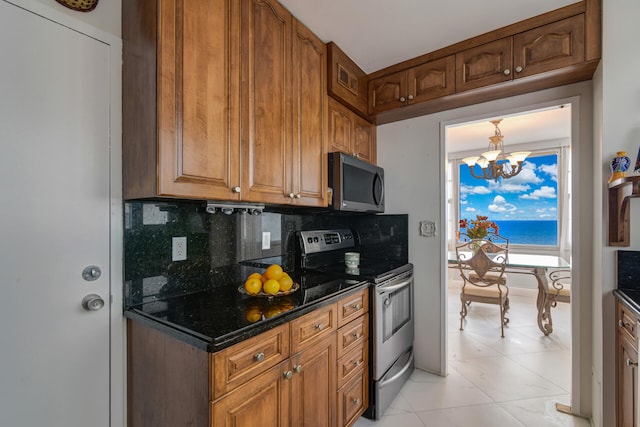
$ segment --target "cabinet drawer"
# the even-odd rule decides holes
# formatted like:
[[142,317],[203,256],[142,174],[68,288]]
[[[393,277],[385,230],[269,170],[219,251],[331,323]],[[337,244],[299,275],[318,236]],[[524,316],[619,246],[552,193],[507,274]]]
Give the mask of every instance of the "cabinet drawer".
[[619,331],[630,338],[632,342],[635,342],[637,338],[637,318],[634,312],[622,304],[618,302],[618,308],[617,323]]
[[357,371],[366,369],[368,359],[368,341],[364,341],[341,358],[339,358],[337,363],[338,369],[338,388],[342,387],[351,378],[355,375]]
[[289,324],[284,324],[212,355],[213,367],[211,371],[213,375],[212,384],[213,382],[212,400],[216,399],[276,365],[289,357]]
[[368,338],[368,316],[362,316],[339,329],[338,334],[338,342],[337,353],[338,357],[342,357],[347,352],[356,347]]
[[366,373],[363,369],[360,375],[357,375],[342,388],[338,393],[338,426],[342,427],[351,426],[364,411],[368,405],[368,393],[366,377]]
[[365,288],[358,293],[342,299],[338,303],[338,326],[340,327],[346,324],[367,312],[369,307],[368,288]]
[[316,310],[290,322],[291,332],[291,354],[295,354],[308,345],[335,332],[337,328],[336,315],[336,304],[331,304]]

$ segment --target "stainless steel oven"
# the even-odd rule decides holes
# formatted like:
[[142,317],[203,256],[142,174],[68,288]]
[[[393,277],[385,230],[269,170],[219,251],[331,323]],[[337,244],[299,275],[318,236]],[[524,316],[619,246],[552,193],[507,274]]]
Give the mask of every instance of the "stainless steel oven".
[[[413,265],[408,262],[405,256],[406,252],[377,237],[378,233],[368,233],[367,236],[347,229],[331,230],[302,231],[298,233],[299,251],[298,263],[304,271],[318,271],[331,277],[339,277],[365,280],[370,283],[370,312],[372,329],[370,341],[370,405],[364,415],[370,418],[380,419],[413,371],[414,311],[413,301],[414,293]],[[359,251],[361,255],[359,268],[355,269],[345,268],[344,253],[348,251]],[[364,239],[372,250],[367,250],[363,243]]]

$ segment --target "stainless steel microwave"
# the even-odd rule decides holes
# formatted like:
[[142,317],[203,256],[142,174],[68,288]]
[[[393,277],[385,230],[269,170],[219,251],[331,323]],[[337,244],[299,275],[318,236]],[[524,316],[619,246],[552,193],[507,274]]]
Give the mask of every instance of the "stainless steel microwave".
[[331,207],[335,210],[361,212],[384,212],[384,172],[382,168],[343,153],[335,152],[329,154],[329,171],[328,175],[329,185],[333,191],[333,195]]

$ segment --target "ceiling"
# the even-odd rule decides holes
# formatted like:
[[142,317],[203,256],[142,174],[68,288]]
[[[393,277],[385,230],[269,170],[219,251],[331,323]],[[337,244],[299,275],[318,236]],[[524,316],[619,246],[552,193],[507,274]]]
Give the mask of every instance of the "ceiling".
[[456,1],[414,0],[279,0],[288,10],[325,42],[333,41],[368,74],[386,67],[499,28],[576,2],[577,0],[461,0]]

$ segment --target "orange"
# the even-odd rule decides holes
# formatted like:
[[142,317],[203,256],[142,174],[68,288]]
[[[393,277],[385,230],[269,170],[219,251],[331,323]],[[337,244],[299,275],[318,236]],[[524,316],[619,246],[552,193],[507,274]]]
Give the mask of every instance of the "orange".
[[261,275],[260,279],[262,284],[264,284],[268,279],[264,273],[263,275]]
[[247,293],[251,295],[255,295],[259,293],[262,287],[262,282],[258,279],[254,277],[255,278],[248,278],[245,283],[244,287]]
[[259,273],[255,272],[251,274],[246,278],[248,279],[253,278],[257,278],[259,279],[263,276]]
[[293,281],[289,275],[285,273],[284,272],[282,276],[278,281],[280,285],[280,291],[286,292],[286,291],[290,290],[293,285]]
[[264,274],[267,278],[268,279],[279,280],[281,277],[283,273],[282,267],[280,265],[274,264],[269,266],[266,270]]
[[269,279],[264,283],[263,288],[263,289],[265,293],[274,295],[275,294],[280,290],[280,285],[278,281],[273,279]]
[[245,313],[245,319],[251,323],[254,323],[262,319],[262,314],[260,308],[256,307],[252,307],[248,309],[247,309]]
[[277,306],[271,306],[265,309],[265,313],[264,314],[265,318],[270,318],[282,313],[282,311],[280,307],[276,305]]

